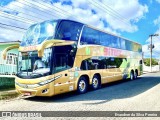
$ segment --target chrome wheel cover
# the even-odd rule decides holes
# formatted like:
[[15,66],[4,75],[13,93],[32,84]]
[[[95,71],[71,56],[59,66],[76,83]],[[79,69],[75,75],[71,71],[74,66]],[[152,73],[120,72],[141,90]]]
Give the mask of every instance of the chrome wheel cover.
[[93,78],[92,83],[93,87],[96,88],[98,87],[98,79],[97,78]]
[[132,81],[134,77],[133,73],[131,73],[130,78]]
[[82,79],[79,83],[79,90],[83,92],[86,88],[86,82],[83,80]]

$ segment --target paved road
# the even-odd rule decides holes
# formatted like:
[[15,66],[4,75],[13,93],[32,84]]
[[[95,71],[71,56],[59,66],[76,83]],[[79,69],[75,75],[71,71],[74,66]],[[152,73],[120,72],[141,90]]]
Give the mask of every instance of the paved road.
[[0,111],[54,111],[160,111],[160,72],[158,73],[151,73],[145,74],[140,77],[136,80],[130,81],[123,81],[105,85],[100,89],[95,91],[91,91],[91,90],[85,94],[79,95],[73,92],[74,93],[69,93],[52,97],[50,98],[46,98],[38,97],[26,99],[21,99],[17,98],[12,100],[6,101],[0,101]]

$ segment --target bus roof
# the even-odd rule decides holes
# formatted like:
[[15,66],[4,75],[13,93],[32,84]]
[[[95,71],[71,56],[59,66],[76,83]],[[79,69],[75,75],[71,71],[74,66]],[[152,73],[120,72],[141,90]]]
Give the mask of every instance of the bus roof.
[[[58,28],[60,23],[62,22],[60,21],[69,21],[81,24],[82,26],[86,26],[96,30],[98,31],[102,31],[101,32],[109,34],[109,35],[121,38],[134,43],[140,46],[142,45],[140,44],[139,43],[125,38],[114,34],[106,31],[104,30],[99,29],[95,27],[88,25],[87,24],[72,20],[68,19],[50,19],[52,20],[48,20],[38,23],[37,24],[39,24],[52,21],[56,21],[57,23],[55,30],[56,29]],[[26,40],[22,40],[21,43],[22,46],[26,46],[24,45],[27,44]],[[34,24],[29,27],[36,25],[36,24]]]

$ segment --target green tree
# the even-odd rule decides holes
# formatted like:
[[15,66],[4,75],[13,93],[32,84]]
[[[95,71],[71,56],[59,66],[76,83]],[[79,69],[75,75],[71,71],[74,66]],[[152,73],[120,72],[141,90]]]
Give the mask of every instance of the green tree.
[[[150,66],[150,58],[146,58],[145,60],[144,58],[144,63],[146,66]],[[156,59],[152,58],[152,65],[158,65],[158,61],[157,63]]]

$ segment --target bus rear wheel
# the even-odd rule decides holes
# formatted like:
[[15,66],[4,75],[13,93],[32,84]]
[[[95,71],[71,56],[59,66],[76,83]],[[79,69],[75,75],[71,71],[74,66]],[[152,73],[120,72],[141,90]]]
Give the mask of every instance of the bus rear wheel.
[[86,93],[88,89],[88,83],[85,77],[83,76],[79,78],[77,89],[77,92],[81,94]]
[[92,89],[97,90],[95,89],[99,89],[101,85],[99,77],[96,75],[94,75],[92,79]]
[[134,80],[134,73],[135,72],[131,71],[130,76],[130,80]]
[[137,79],[138,77],[138,72],[136,70],[134,73],[134,78]]

